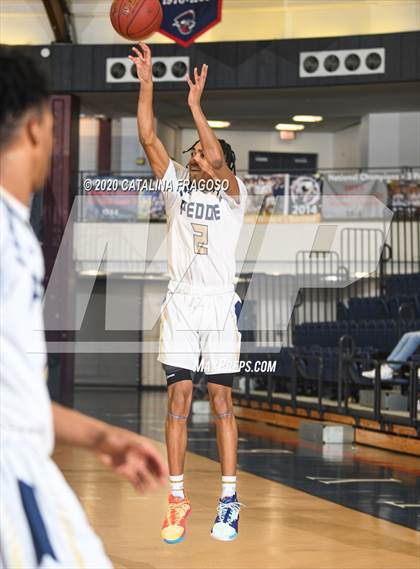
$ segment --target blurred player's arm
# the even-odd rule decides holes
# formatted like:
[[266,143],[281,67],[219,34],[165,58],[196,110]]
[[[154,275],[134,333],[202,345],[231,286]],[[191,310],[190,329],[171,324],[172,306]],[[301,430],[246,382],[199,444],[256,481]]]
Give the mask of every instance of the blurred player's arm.
[[136,490],[143,492],[156,488],[158,484],[166,484],[167,468],[159,452],[143,437],[129,431],[115,427],[62,406],[56,403],[52,403],[55,438],[58,443],[87,449],[95,453],[102,462],[116,473],[124,477],[130,481]]
[[137,120],[139,136],[140,141],[144,149],[153,171],[157,178],[162,178],[167,170],[169,164],[170,158],[163,144],[156,134],[155,127],[155,120],[153,108],[153,84],[151,54],[150,48],[145,44],[141,42],[140,45],[142,52],[133,46],[134,56],[129,56],[129,58],[136,66],[140,87],[138,103]]
[[229,187],[226,193],[232,196],[240,196],[239,186],[235,175],[229,168],[226,163],[222,148],[217,138],[209,124],[201,106],[201,99],[204,89],[208,71],[208,66],[204,64],[199,74],[197,67],[194,70],[194,82],[187,75],[187,80],[190,90],[188,99],[188,103],[194,119],[204,154],[205,161],[200,156],[194,157],[201,167],[210,174],[212,178],[216,179],[229,181]]

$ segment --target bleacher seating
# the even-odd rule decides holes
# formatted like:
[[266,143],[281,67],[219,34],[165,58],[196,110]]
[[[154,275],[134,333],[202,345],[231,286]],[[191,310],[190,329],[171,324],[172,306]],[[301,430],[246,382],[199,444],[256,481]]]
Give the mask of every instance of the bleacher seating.
[[[407,319],[408,316],[418,319],[420,318],[420,298],[419,293],[413,293],[411,294],[397,294],[388,298],[374,297],[350,298],[347,306],[342,302],[337,302],[337,320],[347,320],[352,321],[397,319],[401,317]],[[401,315],[401,308],[405,309]]]
[[409,274],[401,274],[391,275],[383,277],[383,282],[385,293],[387,297],[395,296],[403,294],[418,294],[420,290],[420,273],[413,273]]
[[295,326],[294,343],[295,347],[338,347],[341,336],[347,335],[352,338],[356,346],[366,348],[372,348],[379,352],[387,353],[391,351],[398,341],[401,335],[406,332],[420,329],[420,320],[402,321],[399,323],[392,319],[387,319],[383,320],[373,320],[349,321],[310,323],[303,324]]
[[[290,392],[294,376],[297,381],[295,385],[297,395],[321,397],[336,399],[343,390],[357,401],[360,389],[373,389],[375,382],[362,376],[362,371],[372,368],[372,359],[384,360],[393,349],[403,334],[409,331],[420,330],[420,283],[417,275],[403,275],[401,280],[397,277],[387,277],[387,290],[393,293],[383,297],[354,297],[345,302],[336,302],[336,321],[314,322],[306,322],[293,326],[293,346],[282,349],[276,357],[269,353],[257,353],[258,358],[276,359],[277,363],[276,371],[271,376],[274,381],[274,392]],[[383,384],[400,387],[403,393],[408,389],[410,379],[406,368],[402,368],[402,374]],[[351,358],[342,359],[344,351],[340,351],[340,341],[343,337],[351,343]],[[266,373],[256,378],[263,391],[267,386]],[[345,388],[342,382],[345,375],[346,379]],[[409,285],[403,280],[409,278]],[[404,287],[400,287],[400,282],[404,282]]]

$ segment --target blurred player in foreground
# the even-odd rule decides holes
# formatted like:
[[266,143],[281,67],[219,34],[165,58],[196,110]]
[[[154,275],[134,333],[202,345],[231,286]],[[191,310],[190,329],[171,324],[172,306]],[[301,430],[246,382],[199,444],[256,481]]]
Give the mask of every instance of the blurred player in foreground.
[[144,492],[166,482],[167,470],[160,455],[143,437],[96,420],[51,402],[48,395],[45,378],[46,348],[43,330],[42,304],[44,269],[41,249],[29,223],[29,206],[32,193],[42,188],[46,180],[53,141],[53,119],[48,103],[48,92],[43,78],[30,59],[16,49],[2,46],[0,50],[0,161],[0,360],[1,434],[0,499],[1,505],[0,568],[108,568],[112,566],[100,541],[88,523],[80,504],[50,456],[56,442],[87,449],[96,454],[103,464],[130,481],[136,490]]
[[[193,389],[192,378],[200,364],[207,377],[210,404],[215,418],[218,447],[222,473],[222,490],[211,534],[216,540],[231,541],[237,537],[240,505],[236,491],[237,430],[231,394],[234,375],[239,363],[241,337],[236,320],[242,304],[234,289],[235,273],[235,253],[243,221],[246,202],[246,187],[235,174],[235,156],[230,146],[224,141],[218,140],[208,123],[201,107],[201,100],[207,76],[207,65],[203,66],[201,73],[194,69],[194,79],[187,78],[189,89],[188,102],[200,139],[187,151],[191,153],[188,170],[172,161],[155,131],[153,108],[153,86],[151,52],[147,45],[140,43],[141,50],[134,48],[135,55],[129,58],[136,64],[140,85],[138,112],[139,137],[156,177],[169,185],[169,191],[164,192],[168,234],[168,264],[170,276],[169,288],[162,312],[159,359],[164,365],[168,387],[168,412],[166,422],[166,437],[171,487],[167,515],[164,521],[161,534],[166,543],[178,543],[184,539],[186,531],[186,518],[190,511],[190,504],[183,487],[184,465],[187,442],[187,421],[190,411]],[[212,192],[213,185],[223,180],[224,190]]]

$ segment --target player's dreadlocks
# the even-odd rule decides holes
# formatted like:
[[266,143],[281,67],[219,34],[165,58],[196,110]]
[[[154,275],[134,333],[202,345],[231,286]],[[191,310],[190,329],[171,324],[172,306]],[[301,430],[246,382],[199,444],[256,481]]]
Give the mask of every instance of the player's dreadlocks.
[[26,112],[32,109],[40,109],[47,101],[49,96],[47,83],[45,78],[31,58],[23,53],[21,49],[0,44],[0,146],[6,146],[13,137],[20,120]]
[[[229,169],[236,175],[236,156],[232,148],[229,143],[222,139],[218,139],[222,149],[226,163]],[[190,152],[200,142],[198,139],[191,147],[184,151],[184,153]]]

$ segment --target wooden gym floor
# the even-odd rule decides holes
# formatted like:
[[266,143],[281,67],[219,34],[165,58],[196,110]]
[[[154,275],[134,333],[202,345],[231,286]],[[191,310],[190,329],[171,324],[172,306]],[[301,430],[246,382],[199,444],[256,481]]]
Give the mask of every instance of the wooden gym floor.
[[[240,472],[240,499],[246,506],[241,511],[240,534],[237,540],[231,543],[219,543],[210,538],[210,529],[214,518],[220,482],[218,464],[214,461],[188,452],[186,468],[186,484],[193,509],[188,521],[188,534],[183,543],[172,546],[164,544],[160,539],[159,530],[166,508],[166,489],[145,497],[137,496],[128,483],[116,478],[86,452],[60,447],[56,453],[56,458],[67,479],[78,495],[92,524],[104,542],[107,550],[116,567],[122,569],[307,569],[419,569],[420,533],[347,508],[269,480],[244,472]],[[160,442],[155,444],[164,452],[164,447]]]
[[[192,513],[188,520],[188,534],[183,543],[171,546],[160,541],[160,528],[166,508],[167,488],[145,497],[137,496],[128,483],[113,476],[87,452],[60,447],[55,456],[67,479],[78,495],[92,524],[104,542],[109,555],[117,568],[124,569],[366,569],[419,569],[420,533],[409,527],[402,517],[398,524],[380,518],[380,514],[371,515],[336,502],[350,491],[348,484],[328,486],[328,500],[312,494],[311,486],[298,489],[285,479],[287,484],[274,481],[273,466],[282,462],[287,471],[291,455],[269,455],[288,444],[302,452],[295,432],[275,427],[260,426],[241,420],[240,429],[242,451],[239,455],[239,464],[246,469],[239,472],[239,498],[245,505],[241,512],[239,539],[231,543],[219,543],[210,538],[210,530],[214,519],[220,487],[219,465],[214,459],[214,439],[205,432],[209,425],[192,424],[192,436],[195,440],[190,446],[186,466],[186,488],[192,504]],[[92,414],[151,436],[155,445],[165,452],[164,444],[155,439],[162,439],[164,394],[150,394],[135,403],[133,394],[115,399],[115,393],[100,398],[96,389],[93,394],[81,393],[76,398],[76,406]],[[386,477],[398,475],[402,483],[379,485],[383,487],[401,487],[408,479],[411,485],[420,471],[419,459],[358,446],[353,452],[357,458],[357,469],[367,461]],[[303,449],[305,470],[325,476],[312,449]],[[345,453],[341,456],[321,456],[333,472],[345,472],[339,469],[350,462]],[[377,502],[377,484],[362,487],[357,491],[373,502]],[[261,460],[254,453],[257,439],[268,454]],[[414,511],[397,507],[412,524]],[[252,464],[258,465],[259,476],[252,473]],[[356,470],[361,475],[366,471]]]

